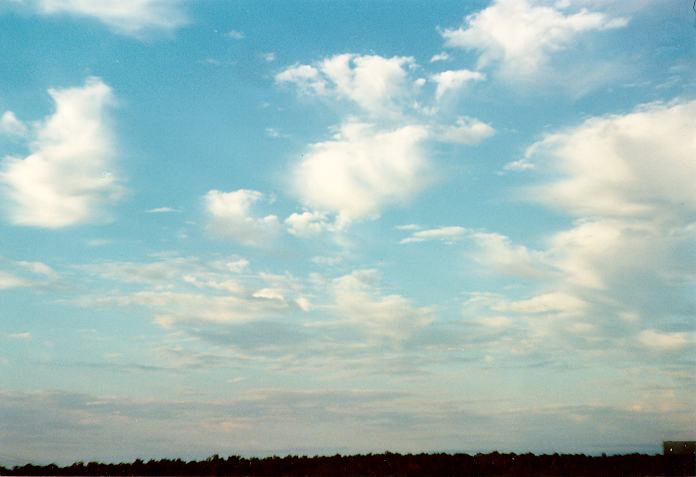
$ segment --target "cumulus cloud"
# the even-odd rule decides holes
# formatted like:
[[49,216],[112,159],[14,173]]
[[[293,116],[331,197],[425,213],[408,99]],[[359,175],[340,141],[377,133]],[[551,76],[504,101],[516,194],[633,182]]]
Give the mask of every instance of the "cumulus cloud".
[[434,127],[434,131],[433,136],[440,141],[451,143],[469,145],[476,144],[494,135],[496,130],[489,124],[475,118],[467,117],[459,117],[456,121],[454,125]]
[[12,111],[6,111],[0,118],[0,136],[3,135],[14,137],[23,137],[28,133],[28,129],[26,125],[16,117]]
[[696,239],[696,196],[693,191],[692,178],[696,176],[696,101],[679,100],[668,103],[659,102],[641,106],[631,112],[591,118],[574,127],[549,134],[529,148],[524,159],[526,168],[540,180],[526,195],[564,213],[572,219],[570,225],[547,235],[537,250],[512,242],[508,237],[482,231],[471,236],[477,246],[471,253],[472,258],[485,267],[529,279],[527,283],[536,293],[521,299],[500,298],[482,313],[484,317],[495,318],[501,315],[544,315],[545,321],[528,319],[523,323],[527,331],[516,336],[518,343],[528,342],[527,353],[538,346],[541,338],[581,349],[602,349],[612,342],[624,353],[651,351],[658,357],[687,349],[694,341],[693,324],[685,318],[696,304],[692,291],[696,268],[693,244]]
[[525,0],[496,0],[489,7],[466,17],[462,26],[455,29],[446,29],[441,32],[447,46],[479,51],[478,68],[484,68],[494,64],[499,64],[505,74],[513,76],[526,76],[536,72],[547,63],[551,55],[566,48],[581,34],[585,32],[625,27],[627,20],[623,18],[611,18],[604,14],[583,9],[575,13],[565,13],[561,10],[549,5],[541,5]]
[[432,81],[433,81],[437,84],[435,98],[440,101],[448,92],[455,92],[463,87],[470,82],[477,81],[481,81],[485,79],[485,75],[480,72],[463,69],[464,70],[450,70],[438,73],[431,76]]
[[44,15],[65,14],[96,19],[114,31],[121,34],[139,37],[150,31],[156,30],[163,31],[170,31],[186,24],[188,20],[182,8],[182,2],[178,0],[130,0],[126,2],[121,0],[35,0],[31,3],[39,13]]
[[696,175],[696,138],[693,133],[696,127],[696,101],[678,101],[670,103],[655,103],[644,105],[627,114],[592,118],[575,127],[549,135],[529,148],[525,159],[537,167],[554,173],[558,178],[537,189],[537,198],[576,216],[632,217],[670,217],[676,214],[696,212],[696,195],[692,180]]
[[322,95],[327,93],[327,87],[326,80],[322,78],[319,70],[313,66],[307,65],[295,65],[284,70],[276,75],[275,80],[278,83],[293,83],[301,94],[311,94]]
[[377,217],[385,206],[403,204],[428,184],[429,164],[422,150],[422,142],[429,136],[426,127],[414,125],[404,126],[396,129],[381,131],[369,124],[353,122],[343,124],[332,140],[311,145],[301,161],[294,167],[293,178],[295,191],[304,204],[316,210],[339,214],[341,220],[347,220]]
[[212,232],[221,237],[232,239],[245,245],[256,246],[265,244],[278,233],[280,226],[277,216],[273,215],[259,216],[252,215],[252,206],[264,199],[263,193],[257,191],[244,189],[231,192],[223,192],[216,190],[209,191],[204,197],[204,206],[209,219],[209,227]]
[[340,54],[323,60],[313,65],[296,65],[288,68],[277,74],[275,79],[277,83],[294,83],[300,93],[329,96],[352,101],[365,111],[375,116],[392,115],[398,114],[402,104],[409,96],[411,84],[408,80],[408,69],[414,65],[414,59],[410,57],[395,57],[387,58],[377,55]]
[[301,237],[308,237],[320,234],[326,231],[332,231],[338,229],[335,225],[329,221],[326,213],[314,211],[305,211],[301,213],[294,213],[284,220],[289,234]]
[[107,218],[106,207],[113,204],[122,197],[123,189],[112,169],[116,151],[112,128],[109,123],[108,112],[114,101],[111,89],[100,78],[88,78],[84,86],[64,89],[50,89],[49,93],[56,104],[56,111],[36,127],[29,142],[30,154],[26,157],[5,157],[0,164],[0,189],[5,197],[4,212],[13,224],[47,228],[60,228],[86,223],[103,221]]
[[551,134],[529,148],[524,159],[530,167],[525,168],[541,178],[541,183],[528,191],[528,195],[575,218],[572,227],[557,232],[548,238],[543,260],[562,274],[565,281],[576,286],[607,291],[625,298],[635,289],[634,300],[643,300],[637,290],[662,289],[658,295],[667,296],[696,271],[696,260],[685,250],[696,235],[692,222],[696,209],[696,197],[691,179],[696,176],[696,140],[692,132],[696,127],[696,101],[678,101],[645,105],[630,113],[592,118],[575,127]]

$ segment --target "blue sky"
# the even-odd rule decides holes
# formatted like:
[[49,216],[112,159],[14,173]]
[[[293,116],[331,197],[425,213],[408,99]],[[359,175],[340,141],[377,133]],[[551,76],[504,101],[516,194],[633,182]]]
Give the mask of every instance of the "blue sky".
[[658,452],[661,440],[694,438],[696,375],[696,253],[696,18],[688,0],[515,0],[412,2],[0,0],[0,464],[242,454],[410,451]]

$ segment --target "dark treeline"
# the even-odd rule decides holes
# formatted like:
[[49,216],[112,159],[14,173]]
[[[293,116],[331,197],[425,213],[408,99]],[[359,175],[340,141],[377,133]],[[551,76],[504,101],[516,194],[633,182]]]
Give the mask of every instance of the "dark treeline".
[[499,453],[469,455],[465,454],[400,454],[388,453],[345,456],[297,456],[254,458],[235,456],[224,458],[216,455],[200,461],[186,461],[179,459],[166,459],[145,461],[138,459],[131,463],[108,464],[93,462],[86,463],[80,462],[64,467],[54,465],[38,466],[29,464],[8,469],[0,467],[0,475],[89,476],[300,476],[363,477],[375,476],[414,477],[419,476],[542,477],[592,477],[596,476],[619,477],[654,476],[676,474],[669,469],[678,469],[677,474],[688,475],[686,467],[665,461],[665,456],[637,454],[606,456],[590,456],[579,454],[560,454],[546,455]]

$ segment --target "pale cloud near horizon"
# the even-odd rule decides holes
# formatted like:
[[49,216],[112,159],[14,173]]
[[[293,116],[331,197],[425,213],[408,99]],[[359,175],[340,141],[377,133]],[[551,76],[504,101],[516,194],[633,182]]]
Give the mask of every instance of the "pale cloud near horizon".
[[[460,449],[486,448],[538,453],[577,452],[577,445],[593,453],[605,450],[604,442],[597,443],[597,428],[609,442],[621,442],[618,452],[653,452],[662,434],[679,432],[685,421],[692,422],[687,403],[655,385],[642,391],[653,400],[645,402],[640,398],[630,405],[612,402],[609,396],[590,404],[552,404],[515,401],[515,410],[503,409],[510,400],[493,398],[473,400],[467,394],[451,399],[446,396],[428,395],[418,390],[394,392],[372,385],[359,389],[346,389],[333,383],[300,391],[290,391],[267,386],[253,391],[242,389],[220,399],[197,396],[151,398],[109,395],[95,392],[35,391],[0,389],[1,411],[8,416],[5,427],[10,452],[24,462],[55,462],[60,465],[68,465],[77,460],[124,461],[135,458],[160,458],[171,452],[172,442],[185,442],[191,455],[203,458],[225,442],[238,453],[257,455],[268,453],[270,448],[280,455],[344,454],[346,449],[380,449],[386,441],[402,452],[437,452],[452,444],[443,436],[455,436]],[[490,427],[516,430],[501,437],[489,432]],[[316,429],[311,433],[300,433],[287,430],[309,427]],[[85,448],[83,435],[95,441],[94,447]],[[45,429],[40,434],[32,433],[33,429]],[[142,434],[149,437],[144,441],[137,440]],[[140,371],[139,376],[153,376]],[[662,402],[665,409],[652,402]]]
[[[157,257],[147,262],[102,262],[76,267],[89,277],[121,287],[127,284],[131,291],[115,291],[112,286],[108,292],[89,294],[76,297],[72,303],[84,307],[102,307],[106,306],[137,307],[149,311],[152,320],[163,327],[185,330],[190,326],[215,325],[221,332],[228,326],[277,319],[280,330],[284,321],[289,320],[316,333],[313,346],[322,347],[328,342],[349,349],[360,336],[370,340],[371,346],[387,342],[396,344],[410,337],[418,330],[432,323],[435,317],[435,308],[417,305],[401,294],[381,292],[381,274],[375,269],[362,269],[332,277],[315,274],[303,279],[286,274],[282,275],[250,270],[248,262],[244,259],[242,268],[235,266],[240,260],[202,260],[195,257]],[[316,314],[301,316],[316,310]]]
[[379,273],[375,270],[368,269],[354,271],[349,274],[336,278],[332,281],[329,288],[336,301],[328,307],[339,317],[358,327],[359,331],[370,339],[379,341],[392,340],[398,343],[434,321],[435,317],[433,308],[414,306],[411,301],[401,295],[395,294],[384,295],[379,293]]
[[0,163],[0,190],[7,199],[3,209],[10,221],[17,225],[57,229],[85,223],[102,222],[108,219],[107,207],[114,204],[122,197],[124,190],[113,170],[117,150],[109,116],[114,100],[112,89],[99,78],[93,77],[86,80],[84,86],[64,89],[50,89],[49,93],[56,106],[55,112],[36,127],[29,142],[30,154],[24,158],[7,156]]

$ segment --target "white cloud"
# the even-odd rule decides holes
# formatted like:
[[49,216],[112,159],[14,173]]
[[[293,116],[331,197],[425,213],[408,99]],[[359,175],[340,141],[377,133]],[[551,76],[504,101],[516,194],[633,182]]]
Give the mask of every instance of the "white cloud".
[[581,299],[565,292],[556,291],[530,297],[526,299],[514,301],[504,302],[494,305],[491,309],[501,312],[510,312],[526,314],[546,314],[550,313],[559,314],[578,314],[588,310],[588,303]]
[[122,196],[123,190],[111,169],[116,150],[107,111],[114,101],[111,88],[98,78],[89,78],[83,87],[48,90],[56,105],[56,112],[38,125],[29,144],[32,153],[25,158],[5,157],[0,170],[0,187],[6,198],[4,209],[13,224],[47,228],[60,228],[85,223],[102,221],[106,219],[105,206],[113,204]]
[[484,68],[495,63],[500,63],[503,73],[513,76],[526,76],[534,73],[547,63],[551,55],[568,47],[578,35],[584,32],[624,27],[628,20],[621,18],[609,18],[604,14],[583,9],[575,13],[566,14],[559,9],[546,5],[538,5],[527,0],[496,0],[492,5],[465,18],[464,25],[456,29],[445,29],[441,33],[449,47],[479,50],[478,68]]
[[194,257],[162,256],[148,262],[103,262],[77,267],[81,271],[85,272],[95,287],[104,285],[104,281],[126,286],[129,291],[121,292],[110,283],[104,292],[97,292],[77,298],[76,303],[84,307],[119,306],[133,306],[143,308],[151,312],[154,321],[164,327],[183,326],[192,323],[226,324],[251,322],[301,309],[297,301],[303,304],[301,290],[292,277],[266,274],[253,274],[248,271],[249,262],[244,259],[221,259],[206,261]]
[[520,159],[506,164],[503,169],[505,171],[526,171],[534,169],[535,165],[531,162],[525,159]]
[[17,266],[32,273],[36,275],[40,275],[49,278],[55,278],[59,275],[53,268],[46,264],[42,262],[28,261],[18,261],[14,262]]
[[421,328],[431,323],[434,319],[433,309],[426,307],[416,307],[407,299],[399,295],[380,295],[378,291],[379,275],[375,270],[357,270],[348,275],[334,279],[330,285],[335,298],[335,303],[330,307],[337,315],[359,326],[364,334],[379,339],[386,338],[398,341],[406,338]]
[[282,132],[276,128],[272,127],[267,127],[265,130],[267,136],[274,139],[281,139],[290,137],[289,135]]
[[[514,243],[499,234],[479,233],[472,237],[479,248],[471,257],[485,267],[535,280],[525,283],[537,292],[524,299],[497,299],[482,312],[483,316],[497,316],[501,314],[532,315],[521,327],[527,329],[515,339],[528,354],[541,343],[605,350],[611,344],[634,360],[646,349],[661,353],[684,350],[696,340],[685,318],[696,303],[693,298],[693,285],[696,274],[696,258],[694,254],[696,202],[692,179],[696,176],[696,101],[679,100],[669,103],[655,103],[641,106],[632,112],[591,118],[577,126],[549,134],[528,149],[524,162],[540,182],[525,194],[573,218],[571,224],[546,236],[537,251]],[[554,321],[556,317],[573,319]]]
[[235,30],[233,29],[225,33],[225,37],[230,38],[236,40],[241,40],[245,38],[245,34],[241,31]]
[[343,257],[339,256],[315,256],[311,258],[312,263],[322,266],[335,266],[339,264],[343,261]]
[[204,205],[209,218],[209,227],[212,232],[222,237],[229,238],[246,245],[257,246],[265,244],[277,234],[280,228],[279,220],[275,215],[257,216],[252,215],[252,206],[264,198],[263,194],[257,191],[242,189],[232,192],[223,192],[216,190],[209,191],[204,198]]
[[458,226],[449,226],[432,229],[420,230],[415,232],[410,236],[400,241],[401,244],[404,244],[422,242],[432,240],[439,240],[450,243],[461,240],[466,233],[467,232],[465,228]]
[[489,124],[483,122],[475,118],[465,117],[459,117],[453,126],[440,126],[434,128],[434,137],[441,141],[450,143],[471,145],[476,144],[494,135],[496,130]]
[[470,236],[477,249],[472,253],[472,257],[486,269],[490,269],[506,275],[526,277],[530,278],[543,276],[548,273],[548,267],[543,253],[512,242],[508,237],[500,234],[484,232],[476,232]]
[[421,225],[415,224],[404,224],[395,226],[396,231],[397,230],[404,231],[414,231],[422,229]]
[[12,111],[6,111],[0,118],[0,136],[2,135],[19,137],[23,137],[28,133],[28,129],[26,125],[18,119]]
[[322,78],[318,69],[309,65],[295,65],[284,70],[276,75],[275,80],[278,83],[294,83],[300,94],[309,94],[322,95],[327,93],[327,86],[326,81]]
[[7,334],[7,337],[13,339],[17,340],[28,341],[32,339],[32,334],[29,332],[19,332],[15,333],[11,333]]
[[421,144],[428,135],[427,129],[421,126],[411,125],[387,131],[377,131],[373,126],[363,123],[349,122],[344,124],[332,140],[311,145],[304,157],[295,168],[293,175],[295,191],[305,205],[315,210],[338,213],[340,221],[376,217],[385,206],[403,204],[428,183],[429,164],[421,149]]
[[218,267],[231,272],[235,273],[239,273],[247,269],[249,265],[249,261],[245,259],[234,259],[236,260],[231,260],[217,263]]
[[373,113],[384,113],[396,107],[396,103],[405,93],[407,89],[407,72],[404,68],[415,63],[411,57],[398,57],[386,58],[376,55],[361,56],[345,54],[335,56],[322,62],[322,71],[333,82],[338,93],[354,101],[364,109]]
[[276,75],[276,83],[294,83],[302,94],[321,95],[350,100],[367,112],[376,116],[391,116],[398,115],[404,102],[410,95],[411,83],[408,79],[408,68],[415,65],[412,57],[397,57],[387,58],[376,55],[339,54],[323,60],[315,65],[296,65],[288,68]]
[[181,6],[181,0],[127,0],[36,0],[35,4],[39,13],[48,15],[57,14],[66,14],[93,18],[103,23],[115,32],[126,35],[139,37],[151,30],[171,31],[186,24],[188,20]]
[[166,206],[162,206],[164,207],[159,207],[146,210],[145,213],[153,214],[157,214],[170,213],[179,212],[179,210],[175,208]]
[[308,237],[320,234],[326,231],[331,231],[336,230],[335,225],[328,221],[327,214],[315,211],[305,211],[301,213],[294,213],[284,220],[290,234],[301,237]]
[[548,170],[561,177],[537,189],[537,198],[576,216],[633,217],[671,217],[676,214],[696,212],[696,193],[692,183],[696,173],[696,138],[693,133],[696,128],[696,101],[681,101],[672,103],[655,103],[642,106],[625,115],[611,115],[589,119],[578,126],[548,136],[528,149],[526,157],[537,169]]
[[31,282],[25,279],[17,277],[8,273],[0,271],[0,290],[2,290],[21,287],[25,287],[31,285]]
[[682,349],[694,342],[690,339],[687,333],[679,332],[664,332],[651,329],[640,332],[637,339],[640,345],[655,351],[674,351]]
[[432,56],[430,60],[431,63],[436,62],[449,60],[450,58],[449,54],[446,52],[442,52]]
[[444,95],[450,92],[455,92],[462,88],[466,84],[470,82],[484,80],[486,76],[480,72],[463,69],[464,70],[451,70],[438,73],[431,76],[431,79],[437,84],[435,98],[440,101]]
[[[642,268],[651,263],[660,268],[660,263],[654,262],[658,254],[665,258],[658,250],[661,246],[660,232],[652,226],[645,223],[595,219],[577,222],[572,228],[554,234],[549,241],[548,257],[564,275],[566,280],[576,285],[598,289],[608,289],[610,285],[625,280],[618,271]],[[641,262],[637,263],[635,257],[641,257]]]
[[31,261],[20,261],[5,259],[0,256],[0,265],[2,265],[2,269],[0,269],[0,290],[25,287],[30,287],[35,288],[45,286],[55,282],[61,277],[53,268],[43,262]]

